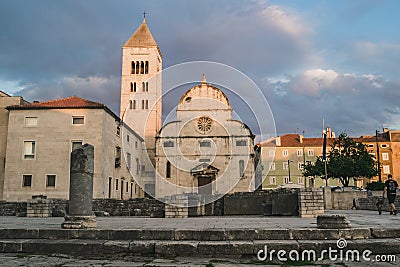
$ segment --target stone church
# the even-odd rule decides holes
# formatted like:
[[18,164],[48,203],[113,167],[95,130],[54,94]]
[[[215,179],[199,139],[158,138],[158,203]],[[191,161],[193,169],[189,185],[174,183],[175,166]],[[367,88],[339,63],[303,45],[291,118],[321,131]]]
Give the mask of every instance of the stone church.
[[250,191],[255,190],[254,175],[254,136],[249,128],[244,123],[232,119],[232,108],[226,95],[218,88],[208,83],[204,74],[201,84],[191,88],[181,97],[177,109],[177,121],[171,122],[161,127],[162,117],[162,83],[161,75],[162,65],[162,55],[144,19],[141,25],[123,46],[121,92],[121,106],[120,115],[124,122],[144,138],[149,159],[140,167],[146,170],[139,184],[144,185],[144,189],[157,197],[162,197],[184,193],[197,193],[206,195],[223,194],[231,192]]

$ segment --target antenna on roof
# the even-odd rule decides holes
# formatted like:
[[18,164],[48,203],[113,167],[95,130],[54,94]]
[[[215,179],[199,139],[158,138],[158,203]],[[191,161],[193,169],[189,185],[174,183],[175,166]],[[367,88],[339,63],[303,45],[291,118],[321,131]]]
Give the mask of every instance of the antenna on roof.
[[146,14],[148,14],[144,11],[143,13],[144,19],[146,18]]

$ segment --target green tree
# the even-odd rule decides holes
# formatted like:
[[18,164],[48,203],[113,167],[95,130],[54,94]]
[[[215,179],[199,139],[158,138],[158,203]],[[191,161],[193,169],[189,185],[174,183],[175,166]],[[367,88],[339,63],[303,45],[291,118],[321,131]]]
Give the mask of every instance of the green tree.
[[[341,133],[338,138],[334,140],[330,148],[330,150],[327,156],[327,168],[328,178],[339,179],[343,186],[348,186],[351,179],[364,178],[370,178],[378,174],[374,159],[368,152],[364,144],[356,142],[345,133]],[[315,163],[306,165],[303,172],[305,176],[316,176],[314,175],[323,176],[324,174],[324,164],[321,158],[319,156]]]

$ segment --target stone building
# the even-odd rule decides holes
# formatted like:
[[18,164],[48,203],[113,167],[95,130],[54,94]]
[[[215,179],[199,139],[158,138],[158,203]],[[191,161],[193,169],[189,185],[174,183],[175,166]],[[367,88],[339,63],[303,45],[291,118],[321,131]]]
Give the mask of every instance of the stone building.
[[50,198],[59,198],[68,199],[69,194],[70,154],[74,147],[86,143],[93,144],[95,153],[94,172],[94,198],[115,198],[124,199],[143,196],[143,193],[136,184],[127,167],[131,168],[131,173],[136,174],[139,181],[141,175],[139,168],[141,161],[143,139],[127,126],[120,123],[120,118],[104,105],[73,96],[71,97],[43,102],[36,102],[31,104],[19,102],[7,107],[8,121],[6,153],[3,195],[3,199],[9,201],[19,201],[29,199],[34,195],[43,194]]
[[161,197],[184,193],[198,193],[204,195],[213,195],[237,192],[245,192],[254,190],[254,136],[251,131],[244,123],[232,119],[232,108],[227,97],[219,88],[207,83],[203,74],[203,80],[201,84],[193,87],[182,96],[176,110],[177,120],[164,125],[157,136],[156,147],[156,166],[157,170],[156,185],[156,196]]
[[11,96],[1,91],[0,92],[0,200],[4,199],[3,198],[4,175],[6,158],[7,138],[8,134],[9,116],[9,112],[5,107],[12,105],[22,105],[27,103],[22,97],[16,96]]
[[145,18],[140,26],[122,47],[122,63],[120,116],[124,123],[144,138],[148,158],[145,155],[141,165],[143,176],[141,185],[147,193],[154,195],[154,183],[155,171],[154,167],[155,163],[154,159],[155,155],[155,137],[161,127],[162,119],[162,82],[161,78],[162,62],[162,54],[149,29]]

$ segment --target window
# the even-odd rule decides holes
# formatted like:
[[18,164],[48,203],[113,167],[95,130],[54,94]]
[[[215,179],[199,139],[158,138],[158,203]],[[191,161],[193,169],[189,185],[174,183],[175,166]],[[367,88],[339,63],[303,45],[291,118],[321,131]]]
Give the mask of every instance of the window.
[[304,154],[303,153],[302,149],[298,149],[297,152],[297,156],[300,157]]
[[390,172],[390,166],[388,165],[384,165],[383,168],[383,173],[385,174],[389,174]]
[[134,92],[134,85],[131,81],[130,86],[130,91],[133,92]]
[[23,175],[23,186],[26,187],[31,187],[32,181],[32,175]]
[[236,146],[246,146],[247,144],[246,140],[240,140],[236,141]]
[[283,150],[282,153],[283,157],[287,157],[288,155],[288,150]]
[[244,160],[240,160],[239,163],[239,171],[240,177],[244,177],[245,172],[244,167]]
[[270,185],[276,185],[276,177],[270,177]]
[[135,146],[136,150],[138,147],[138,143],[139,142],[135,141]]
[[289,183],[289,177],[284,177],[284,182],[285,184]]
[[165,143],[164,141],[164,147],[174,147],[174,142],[170,141],[166,141]]
[[71,141],[71,151],[73,151],[78,148],[82,146],[83,142],[81,141]]
[[116,152],[115,157],[115,168],[117,168],[121,167],[121,148],[118,146],[117,145],[115,152]]
[[204,159],[199,159],[199,162],[210,162],[210,159],[206,158],[202,158]]
[[127,183],[126,181],[126,192],[129,192],[129,186],[128,188],[129,184],[128,181]]
[[303,170],[303,163],[302,162],[298,162],[297,165],[298,170]]
[[38,124],[38,117],[25,117],[25,126],[32,127],[37,126]]
[[304,184],[304,177],[298,177],[298,184]]
[[145,100],[145,109],[148,109],[148,100]]
[[141,174],[144,175],[145,175],[146,170],[145,165],[141,165]]
[[126,154],[127,165],[130,170],[131,168],[131,154],[129,153]]
[[374,146],[374,144],[367,144],[367,147],[373,148]]
[[116,183],[115,190],[119,190],[119,181],[120,180],[116,179]]
[[130,137],[131,136],[127,135],[127,140],[128,144],[130,141]]
[[368,154],[372,155],[371,156],[375,157],[375,153],[372,152]]
[[387,148],[390,147],[386,144],[381,144],[381,148]]
[[117,136],[120,136],[120,126],[117,126],[116,132]]
[[288,170],[288,162],[283,162],[283,170]]
[[82,116],[73,116],[72,121],[73,125],[83,125],[84,123],[84,117]]
[[272,149],[271,149],[269,150],[268,151],[269,157],[274,157],[275,153],[276,152]]
[[136,175],[139,175],[139,171],[140,167],[139,159],[137,157],[136,160]]
[[166,166],[166,178],[171,178],[171,165],[169,161],[167,161]]
[[211,147],[211,142],[209,141],[200,141],[200,147]]
[[387,153],[382,153],[382,160],[389,160],[389,154]]
[[46,186],[49,187],[55,187],[56,183],[56,175],[47,175],[47,179]]
[[271,170],[275,171],[276,167],[275,166],[275,162],[271,162],[273,163],[270,163],[270,170]]
[[132,103],[132,109],[136,109],[136,100],[133,100]]
[[133,109],[133,101],[131,100],[129,100],[129,108],[132,109]]
[[148,89],[149,85],[148,87],[149,83],[147,81],[145,84],[146,88],[146,92],[148,92]]
[[314,150],[313,149],[309,149],[308,152],[308,156],[314,156]]
[[35,141],[24,141],[24,159],[34,159],[35,157],[35,150],[36,144],[35,146]]
[[143,110],[145,105],[144,104],[144,100],[142,100],[142,108]]
[[146,86],[145,87],[145,82],[142,82],[142,91],[145,92]]
[[136,74],[136,66],[135,61],[132,61],[131,64],[131,74]]
[[145,61],[145,72],[144,70],[145,74],[148,74],[149,66],[149,61]]

